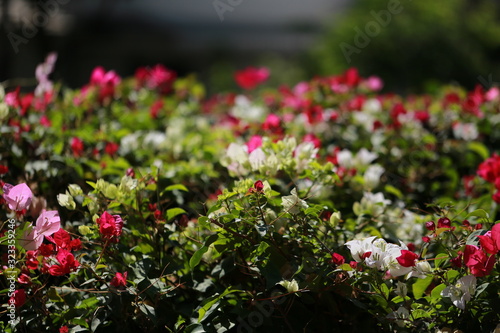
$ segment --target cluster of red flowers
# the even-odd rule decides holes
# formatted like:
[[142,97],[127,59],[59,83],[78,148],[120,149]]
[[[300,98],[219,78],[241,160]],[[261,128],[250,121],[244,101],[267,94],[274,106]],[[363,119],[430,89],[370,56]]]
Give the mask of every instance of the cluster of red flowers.
[[68,232],[61,228],[51,236],[45,236],[52,243],[45,243],[40,245],[37,250],[31,250],[26,252],[25,264],[26,268],[21,273],[18,278],[18,282],[22,284],[30,284],[31,280],[29,276],[29,270],[35,270],[39,269],[40,263],[40,259],[42,260],[40,269],[42,273],[47,273],[54,276],[60,276],[68,274],[78,268],[80,264],[75,258],[73,252],[81,249],[82,245],[80,239],[72,239]]
[[463,252],[459,252],[458,256],[452,259],[451,261],[455,266],[462,267],[462,263],[467,267],[474,276],[479,277],[483,277],[489,275],[492,271],[496,260],[496,256],[500,250],[500,223],[498,223],[493,226],[491,230],[482,235],[478,236],[479,240],[480,246],[470,245],[466,245]]
[[[84,155],[85,147],[84,143],[81,139],[77,137],[73,137],[70,142],[70,147],[72,151],[74,157],[80,157]],[[119,149],[119,144],[118,144],[114,142],[106,142],[104,146],[104,153],[110,156],[115,156]],[[98,156],[100,151],[97,147],[93,149],[92,153],[94,157]]]
[[500,203],[500,156],[494,153],[493,156],[489,158],[485,161],[479,165],[477,173],[480,177],[484,179],[488,182],[495,184],[496,191],[493,195],[494,202]]

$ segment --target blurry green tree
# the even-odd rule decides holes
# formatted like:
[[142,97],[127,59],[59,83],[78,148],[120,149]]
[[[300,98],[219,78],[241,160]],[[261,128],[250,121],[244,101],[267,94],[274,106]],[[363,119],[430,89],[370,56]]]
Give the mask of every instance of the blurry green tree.
[[335,18],[331,26],[319,45],[312,51],[311,72],[318,74],[329,74],[338,73],[349,67],[357,67],[363,75],[378,74],[384,79],[387,89],[403,92],[410,90],[432,90],[437,83],[459,83],[468,87],[480,84],[487,88],[500,78],[500,2],[490,0],[451,0],[444,3],[431,0],[372,0],[370,1],[356,1],[352,7]]

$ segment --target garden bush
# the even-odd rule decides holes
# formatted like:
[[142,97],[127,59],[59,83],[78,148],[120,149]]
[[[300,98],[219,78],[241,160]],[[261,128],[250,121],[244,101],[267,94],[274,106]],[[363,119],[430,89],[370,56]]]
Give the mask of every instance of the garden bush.
[[434,95],[411,95],[381,94],[382,80],[375,76],[364,78],[353,68],[335,76],[317,77],[291,87],[265,88],[261,85],[273,74],[264,68],[248,68],[234,74],[242,90],[205,96],[205,89],[194,76],[180,77],[162,65],[138,69],[133,78],[120,78],[118,74],[100,67],[93,70],[88,85],[73,90],[49,80],[56,55],[51,55],[35,71],[39,86],[0,92],[2,220],[2,330],[6,332],[414,332],[429,331],[498,332],[499,316],[500,184],[500,89],[443,87]]

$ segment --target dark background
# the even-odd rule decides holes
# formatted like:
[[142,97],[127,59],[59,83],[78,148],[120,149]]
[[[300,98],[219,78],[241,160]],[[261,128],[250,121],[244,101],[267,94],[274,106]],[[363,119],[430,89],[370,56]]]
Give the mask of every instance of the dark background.
[[[41,62],[49,52],[56,51],[59,56],[53,78],[73,87],[79,87],[87,82],[93,68],[99,65],[115,70],[123,77],[132,75],[137,67],[161,63],[183,75],[195,72],[211,91],[234,88],[232,74],[235,70],[251,65],[263,65],[271,68],[272,74],[270,84],[293,83],[319,75],[337,74],[349,67],[358,67],[363,75],[380,75],[386,83],[386,89],[401,91],[431,91],[439,83],[459,84],[471,88],[478,83],[487,88],[500,80],[500,47],[499,0],[452,0],[440,2],[428,0],[398,0],[401,12],[391,16],[389,24],[383,26],[348,62],[340,47],[343,42],[355,46],[356,31],[365,31],[368,23],[376,22],[374,14],[387,9],[392,0],[349,1],[345,0],[222,0],[218,1],[200,0],[0,0],[0,80],[8,90],[18,85],[29,86],[37,64]],[[214,5],[221,3],[227,6],[222,20]]]

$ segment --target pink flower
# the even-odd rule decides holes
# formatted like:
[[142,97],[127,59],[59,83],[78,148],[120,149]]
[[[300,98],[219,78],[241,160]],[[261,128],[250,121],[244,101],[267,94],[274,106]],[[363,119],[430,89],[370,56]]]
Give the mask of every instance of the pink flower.
[[258,135],[253,135],[247,143],[248,153],[250,153],[256,149],[262,146],[262,137]]
[[268,69],[263,67],[262,68],[248,67],[248,68],[235,72],[235,79],[237,83],[241,88],[246,89],[252,89],[264,82],[269,78],[270,73]]
[[11,210],[20,211],[28,208],[31,204],[33,195],[29,187],[24,183],[23,183],[13,186],[10,184],[6,184],[2,187],[4,192],[3,197]]
[[97,222],[99,226],[101,235],[105,238],[111,241],[118,242],[118,237],[122,234],[123,222],[122,218],[118,215],[112,215],[105,211],[101,216],[101,217],[97,219],[96,223]]
[[381,90],[383,87],[383,82],[379,77],[375,76],[371,76],[367,78],[365,82],[364,82],[368,89],[375,92]]
[[38,218],[35,226],[31,229],[28,228],[23,235],[22,239],[19,240],[20,244],[28,251],[37,250],[43,242],[44,237],[47,237],[53,234],[60,229],[60,218],[57,211],[50,211],[42,210],[42,212]]
[[126,280],[127,278],[127,272],[121,273],[117,272],[110,282],[110,284],[114,287],[118,288],[121,287],[125,287],[127,282]]

